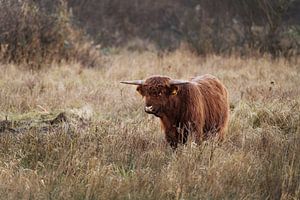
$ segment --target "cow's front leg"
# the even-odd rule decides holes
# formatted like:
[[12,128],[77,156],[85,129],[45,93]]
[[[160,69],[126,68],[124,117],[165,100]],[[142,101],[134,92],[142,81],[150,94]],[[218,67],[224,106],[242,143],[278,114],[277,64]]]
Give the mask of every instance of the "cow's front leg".
[[178,145],[179,140],[177,131],[175,130],[177,129],[174,129],[167,131],[165,136],[166,140],[172,148],[172,149],[176,149]]

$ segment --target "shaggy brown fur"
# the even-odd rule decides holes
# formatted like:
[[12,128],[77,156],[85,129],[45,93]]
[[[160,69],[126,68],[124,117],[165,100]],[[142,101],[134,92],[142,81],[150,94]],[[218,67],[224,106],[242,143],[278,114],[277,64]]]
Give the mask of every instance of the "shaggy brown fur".
[[208,75],[199,76],[194,78],[189,82],[185,84],[175,85],[170,84],[171,79],[169,77],[155,76],[148,78],[143,84],[138,86],[137,89],[141,95],[145,97],[145,111],[160,118],[161,120],[167,142],[174,148],[176,148],[178,143],[186,143],[188,135],[194,134],[196,144],[204,140],[213,136],[218,136],[219,140],[223,140],[226,128],[228,123],[229,111],[228,94],[226,89],[222,83],[214,76],[207,74]]

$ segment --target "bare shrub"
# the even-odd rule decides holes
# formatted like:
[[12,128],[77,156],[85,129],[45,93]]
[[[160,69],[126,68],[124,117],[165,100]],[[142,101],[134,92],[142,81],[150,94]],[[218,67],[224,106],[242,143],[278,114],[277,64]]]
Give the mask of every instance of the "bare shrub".
[[[1,52],[0,57],[3,62],[25,63],[30,66],[36,68],[42,67],[42,65],[56,61],[57,62],[64,60],[77,59],[85,64],[93,65],[94,60],[87,63],[87,59],[91,58],[89,52],[93,47],[90,43],[84,44],[87,40],[82,36],[84,35],[70,24],[70,15],[67,8],[66,2],[63,0],[57,0],[53,1],[45,0],[35,1],[31,0],[19,1],[15,0],[9,1],[2,0],[0,6],[0,38]],[[84,55],[77,57],[77,55],[83,53]]]

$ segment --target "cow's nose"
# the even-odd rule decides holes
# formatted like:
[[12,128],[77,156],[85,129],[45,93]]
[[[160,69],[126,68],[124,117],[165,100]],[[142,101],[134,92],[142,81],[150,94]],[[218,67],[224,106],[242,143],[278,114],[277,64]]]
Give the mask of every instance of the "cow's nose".
[[153,112],[153,106],[145,106],[145,112]]

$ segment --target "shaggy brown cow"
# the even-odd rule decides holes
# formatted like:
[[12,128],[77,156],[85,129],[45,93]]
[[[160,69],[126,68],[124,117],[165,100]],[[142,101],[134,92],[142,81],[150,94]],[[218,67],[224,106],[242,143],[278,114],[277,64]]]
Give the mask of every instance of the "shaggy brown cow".
[[160,118],[165,134],[167,142],[174,148],[176,148],[178,143],[185,143],[189,134],[193,133],[196,144],[204,140],[213,136],[217,136],[221,141],[223,139],[228,122],[229,113],[228,92],[222,83],[214,76],[207,74],[205,75],[196,77],[189,81],[173,80],[171,78],[163,76],[154,76],[150,77],[145,80],[129,81],[123,81],[120,83],[138,85],[137,90],[145,99],[145,112],[152,114]]

